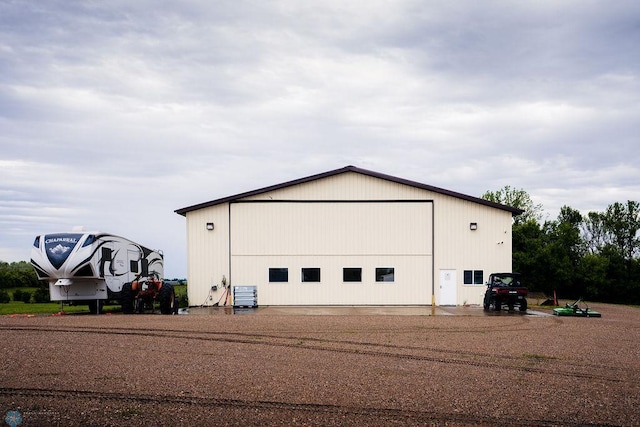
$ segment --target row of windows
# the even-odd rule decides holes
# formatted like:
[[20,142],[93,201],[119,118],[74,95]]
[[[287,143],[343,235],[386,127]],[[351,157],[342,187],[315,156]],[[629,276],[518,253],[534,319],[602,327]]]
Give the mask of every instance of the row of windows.
[[[321,282],[321,268],[301,268],[301,282]],[[288,268],[269,268],[269,282],[288,282],[289,273]],[[394,282],[394,267],[386,267],[384,268],[376,268],[375,271],[376,282]],[[343,268],[343,282],[362,282],[362,268]]]
[[[464,270],[463,275],[463,283],[466,285],[482,285],[484,282],[483,270]],[[289,282],[289,268],[269,268],[269,282]],[[301,268],[301,282],[321,282],[321,268]],[[343,268],[343,282],[362,282],[362,268]],[[376,282],[394,282],[394,268],[389,267],[383,268],[376,268],[375,271]]]

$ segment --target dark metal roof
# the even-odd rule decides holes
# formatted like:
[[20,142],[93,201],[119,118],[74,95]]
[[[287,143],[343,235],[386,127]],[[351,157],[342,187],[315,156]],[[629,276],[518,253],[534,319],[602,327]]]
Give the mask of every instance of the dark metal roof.
[[479,204],[510,212],[516,216],[524,212],[522,210],[483,199],[428,185],[356,167],[351,165],[342,168],[274,185],[251,191],[198,204],[175,210],[176,213],[185,216],[189,212],[225,203],[232,202],[248,197],[259,195],[264,193],[289,187],[349,172],[357,173],[388,181],[405,185],[445,195]]

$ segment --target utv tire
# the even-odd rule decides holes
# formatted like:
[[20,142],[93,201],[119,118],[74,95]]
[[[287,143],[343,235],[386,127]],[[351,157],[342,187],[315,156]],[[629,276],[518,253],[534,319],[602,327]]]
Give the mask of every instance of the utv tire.
[[519,307],[519,311],[521,312],[525,312],[527,309],[527,301],[525,298],[521,303]]
[[158,299],[159,299],[160,307],[161,314],[174,314],[175,300],[176,300],[173,285],[169,284],[163,284],[160,289]]
[[501,311],[501,302],[500,300],[496,298],[494,301],[494,311],[498,312]]
[[120,302],[123,314],[134,314],[134,294],[132,288],[132,283],[125,283],[122,288],[120,294]]

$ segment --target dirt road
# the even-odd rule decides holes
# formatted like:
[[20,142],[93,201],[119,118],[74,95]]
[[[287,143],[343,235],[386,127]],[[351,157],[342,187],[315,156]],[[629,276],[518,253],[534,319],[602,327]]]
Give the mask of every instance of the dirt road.
[[178,425],[523,425],[539,426],[560,425],[640,425],[640,308],[594,305],[603,318],[564,318],[511,314],[484,316],[474,307],[453,316],[401,315],[308,315],[275,313],[271,315],[225,315],[222,309],[215,315],[83,315],[20,317],[0,317],[0,417],[17,425],[97,425],[101,426]]

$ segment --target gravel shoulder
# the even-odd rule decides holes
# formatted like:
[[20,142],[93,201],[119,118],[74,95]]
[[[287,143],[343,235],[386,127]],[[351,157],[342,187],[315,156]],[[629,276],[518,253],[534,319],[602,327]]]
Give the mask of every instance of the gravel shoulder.
[[603,318],[564,318],[518,314],[434,316],[412,315],[227,315],[171,316],[149,315],[78,315],[22,317],[0,316],[0,416],[17,410],[23,425],[323,425],[610,425],[623,426],[640,425],[640,360],[640,308],[593,303]]

